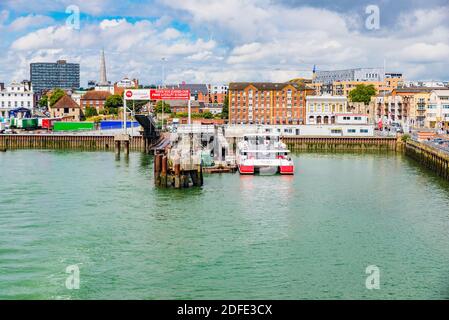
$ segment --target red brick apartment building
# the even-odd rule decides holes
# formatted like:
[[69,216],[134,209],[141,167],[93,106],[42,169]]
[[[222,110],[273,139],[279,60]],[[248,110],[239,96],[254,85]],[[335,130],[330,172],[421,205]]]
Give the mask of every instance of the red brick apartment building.
[[229,124],[306,124],[306,95],[314,95],[315,90],[301,83],[261,83],[241,82],[239,83],[230,83],[229,88]]
[[225,93],[209,93],[206,95],[202,93],[199,93],[198,96],[198,101],[206,103],[216,103],[223,104],[225,100],[227,94]]

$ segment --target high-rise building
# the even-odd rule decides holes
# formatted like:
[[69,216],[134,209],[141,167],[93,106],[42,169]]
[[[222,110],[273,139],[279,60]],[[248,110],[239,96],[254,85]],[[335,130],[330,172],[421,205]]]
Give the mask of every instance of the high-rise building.
[[45,90],[50,90],[55,88],[68,89],[76,89],[80,87],[80,65],[76,63],[68,63],[64,60],[59,60],[55,63],[30,63],[30,77],[35,92],[40,94]]

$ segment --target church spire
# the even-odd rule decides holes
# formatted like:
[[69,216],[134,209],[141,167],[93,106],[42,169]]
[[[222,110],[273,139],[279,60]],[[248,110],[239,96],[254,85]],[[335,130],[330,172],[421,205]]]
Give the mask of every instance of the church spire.
[[109,84],[107,80],[106,71],[106,65],[105,58],[104,49],[102,49],[100,63],[100,80],[99,85],[103,85],[104,86]]

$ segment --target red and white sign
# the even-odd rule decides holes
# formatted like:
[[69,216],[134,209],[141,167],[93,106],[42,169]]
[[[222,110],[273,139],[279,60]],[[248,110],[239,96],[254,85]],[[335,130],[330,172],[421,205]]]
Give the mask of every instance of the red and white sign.
[[150,100],[150,90],[148,89],[127,89],[126,91],[125,89],[124,96],[125,100]]
[[153,100],[190,100],[190,90],[182,89],[150,89],[150,99]]

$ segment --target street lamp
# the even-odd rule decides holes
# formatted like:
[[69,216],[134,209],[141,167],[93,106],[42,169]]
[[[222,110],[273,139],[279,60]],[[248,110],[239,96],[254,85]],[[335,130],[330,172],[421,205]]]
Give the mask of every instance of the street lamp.
[[[161,58],[162,64],[162,88],[164,88],[165,70],[165,65],[164,63],[167,59],[164,57]],[[162,130],[164,130],[164,115],[165,103],[163,99],[162,102],[162,126],[161,124]]]

